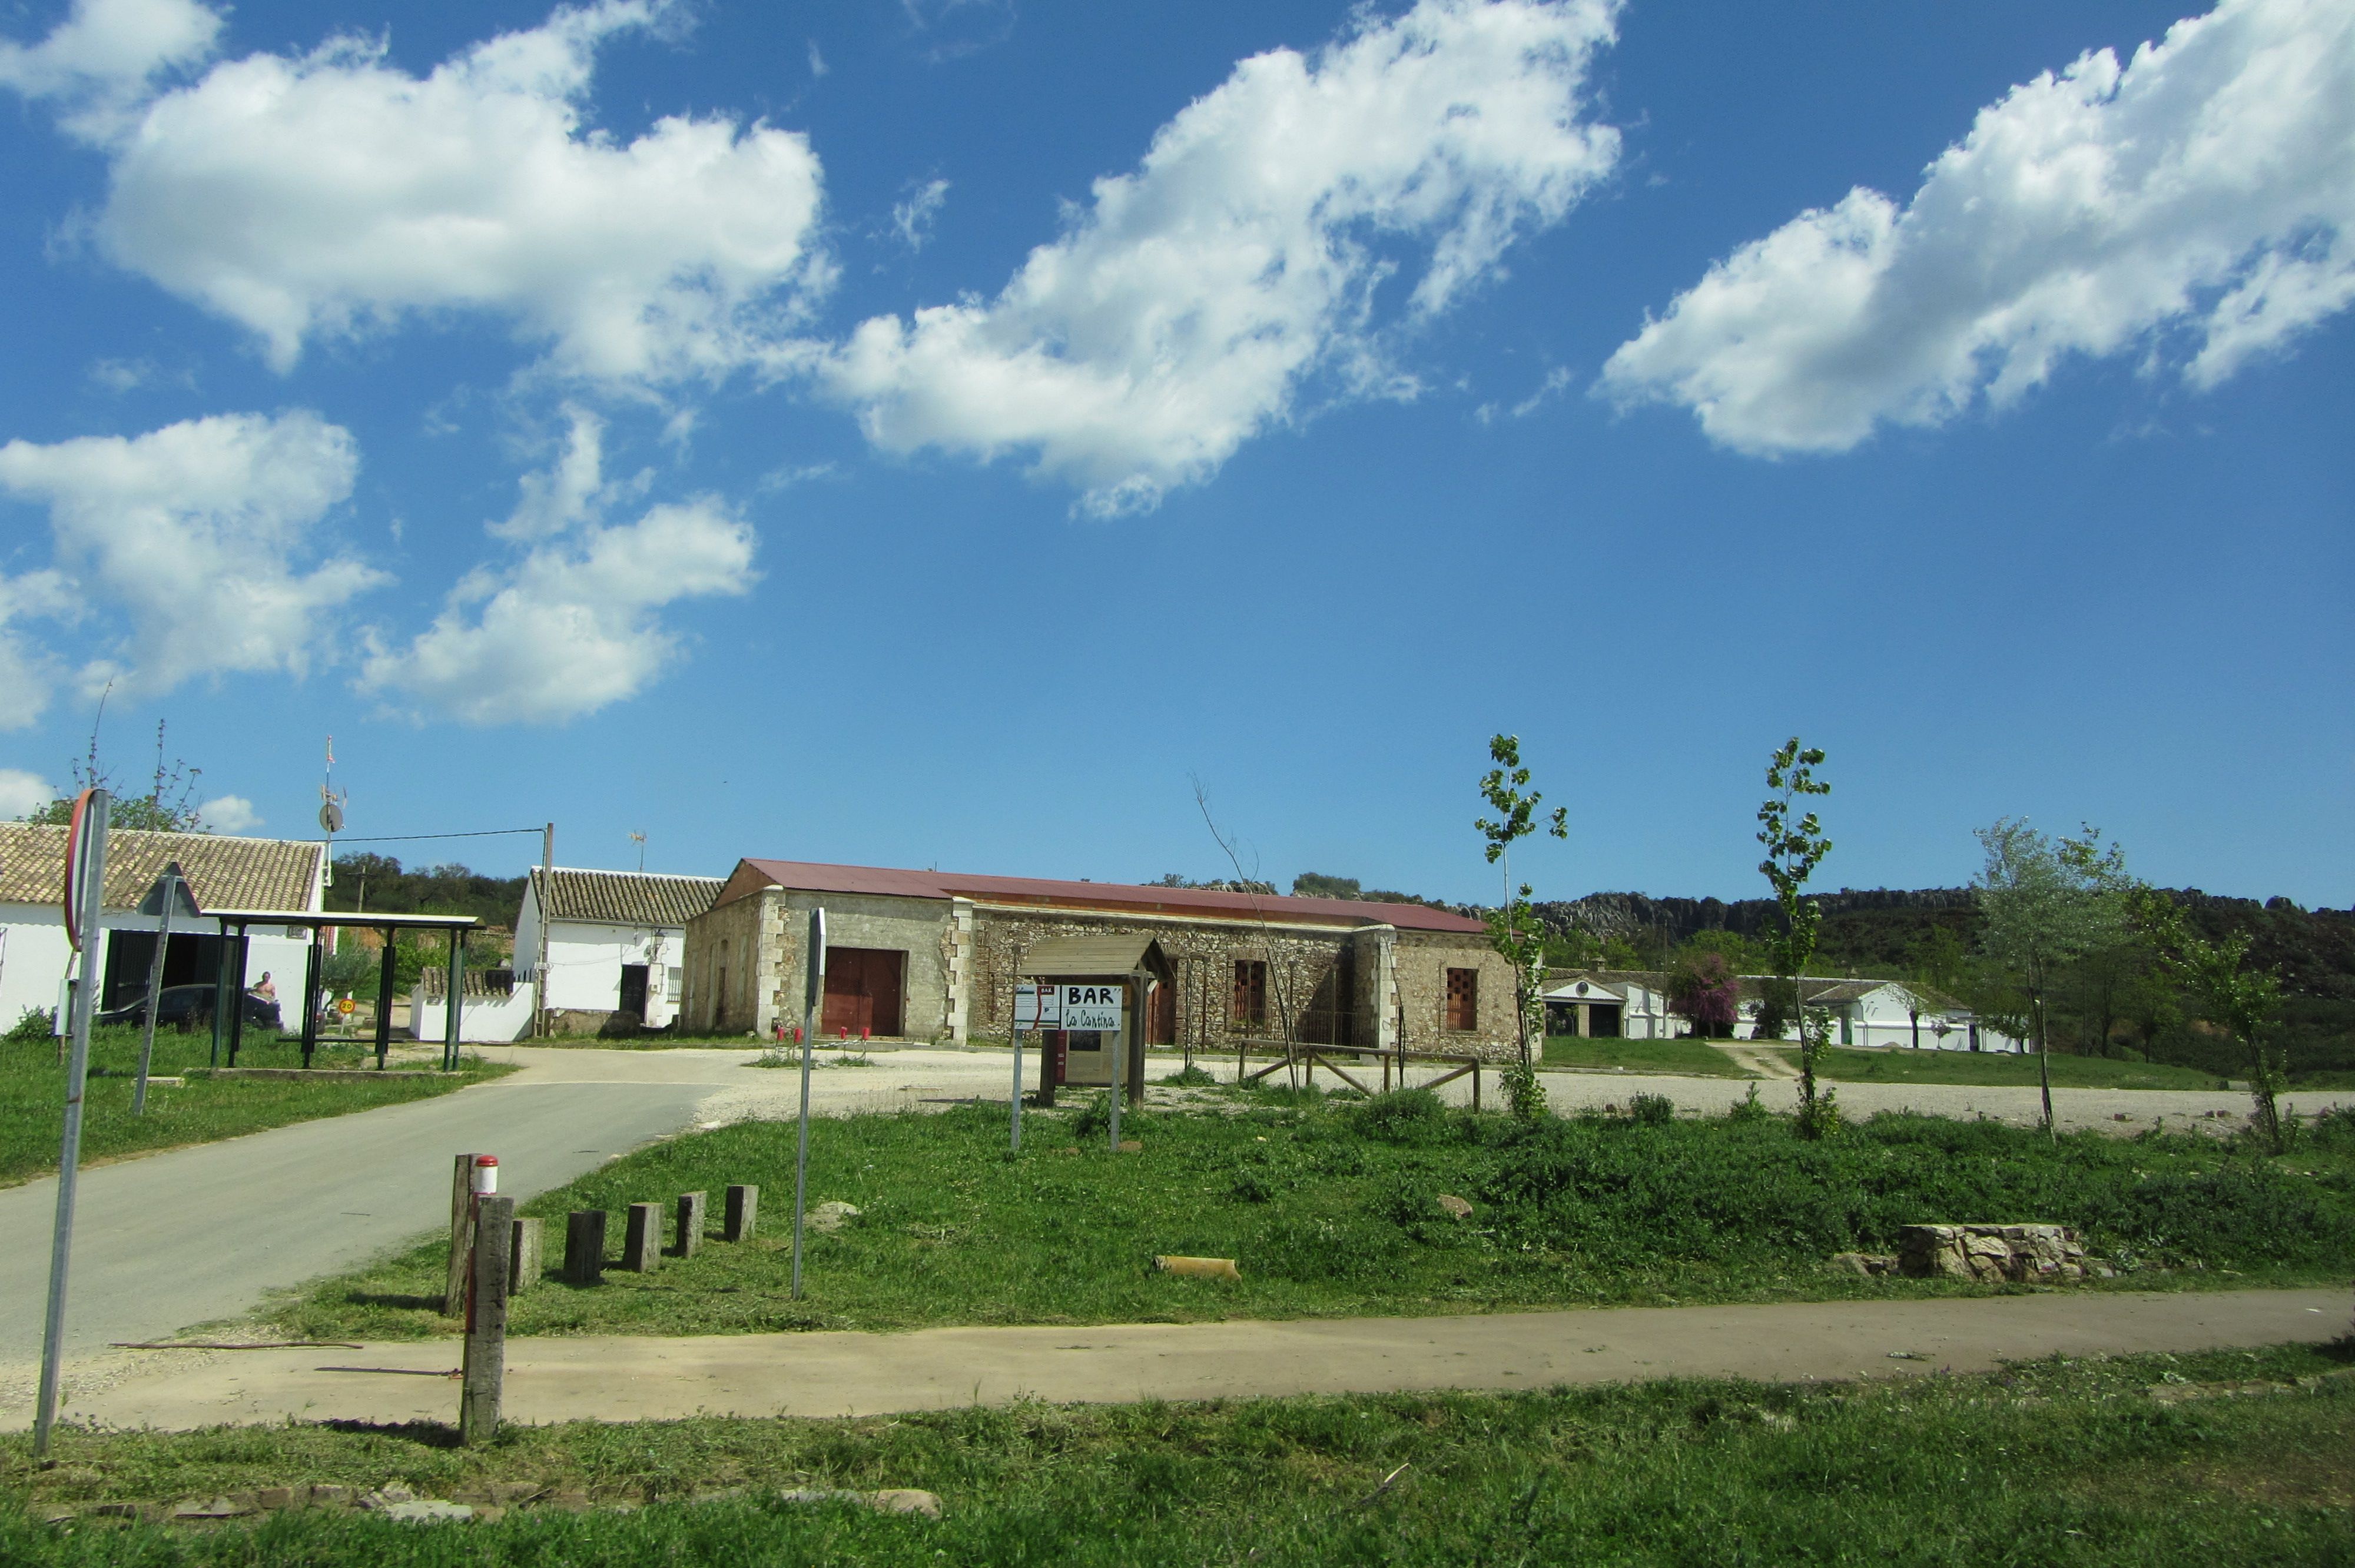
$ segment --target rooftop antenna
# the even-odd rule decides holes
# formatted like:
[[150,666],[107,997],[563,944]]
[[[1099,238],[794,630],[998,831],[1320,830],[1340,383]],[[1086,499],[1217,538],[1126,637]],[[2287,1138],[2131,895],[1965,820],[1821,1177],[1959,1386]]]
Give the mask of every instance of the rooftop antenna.
[[333,836],[343,829],[345,822],[345,806],[348,792],[339,793],[332,786],[332,771],[335,762],[332,734],[326,737],[325,758],[325,770],[321,789],[322,803],[317,819],[327,838],[323,886],[334,885]]
[[645,850],[647,835],[642,831],[632,831],[628,835],[638,846],[638,872],[644,874]]

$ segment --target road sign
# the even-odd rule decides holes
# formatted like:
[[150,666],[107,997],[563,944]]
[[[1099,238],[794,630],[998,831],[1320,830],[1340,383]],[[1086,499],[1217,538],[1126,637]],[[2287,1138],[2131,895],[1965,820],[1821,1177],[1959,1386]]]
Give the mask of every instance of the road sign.
[[336,1008],[340,1014],[347,1016],[355,1012],[356,1005],[352,997],[347,994],[336,1001]]
[[64,923],[71,949],[79,953],[82,947],[82,928],[88,888],[91,880],[94,843],[103,832],[95,825],[102,822],[106,814],[102,808],[93,811],[93,798],[98,792],[95,789],[82,790],[72,806],[66,855],[66,872],[62,895]]
[[1124,986],[1097,984],[1064,984],[1058,987],[1060,1021],[1058,1027],[1069,1032],[1117,1032],[1122,1028],[1125,990]]
[[1060,988],[1053,984],[1021,983],[1017,985],[1015,1024],[1018,1033],[1061,1028]]

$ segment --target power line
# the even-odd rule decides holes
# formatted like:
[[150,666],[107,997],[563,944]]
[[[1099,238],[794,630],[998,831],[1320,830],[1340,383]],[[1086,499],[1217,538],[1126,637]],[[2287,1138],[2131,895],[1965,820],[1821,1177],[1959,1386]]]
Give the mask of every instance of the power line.
[[416,842],[421,838],[498,838],[506,833],[537,833],[540,829],[485,829],[477,833],[381,833],[376,838],[344,838],[338,836],[329,842]]

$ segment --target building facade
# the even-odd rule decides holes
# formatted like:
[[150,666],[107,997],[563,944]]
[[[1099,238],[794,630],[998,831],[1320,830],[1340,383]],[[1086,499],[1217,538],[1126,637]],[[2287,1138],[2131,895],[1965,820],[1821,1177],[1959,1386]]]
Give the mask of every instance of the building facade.
[[517,980],[537,985],[542,918],[549,933],[545,996],[552,1033],[575,1034],[668,1029],[677,1018],[683,985],[687,927],[711,907],[723,885],[719,878],[556,868],[550,873],[536,867],[528,876],[517,919],[514,960]]
[[[2017,1053],[2026,1050],[2026,1043],[1983,1022],[1969,1009],[1922,984],[1878,980],[1802,977],[1797,984],[1807,1007],[1828,1015],[1828,1044],[1869,1049],[1898,1047]],[[1549,1034],[1665,1040],[1691,1033],[1691,1027],[1669,1004],[1666,974],[1652,971],[1586,970],[1550,974],[1544,994]],[[1737,1030],[1742,1038],[1756,1038],[1763,988],[1774,977],[1741,976]],[[1787,1021],[1779,1038],[1796,1043],[1797,1022]]]
[[[323,908],[323,846],[318,842],[119,830],[109,832],[102,895],[100,1011],[129,1005],[144,998],[155,951],[155,916],[138,914],[139,906],[167,864],[177,863],[199,909],[314,913]],[[11,1026],[27,1011],[58,1009],[78,962],[66,936],[61,904],[68,829],[0,821],[0,1027]],[[250,989],[267,975],[284,1003],[284,1027],[299,1029],[300,995],[311,935],[302,928],[254,925],[250,932],[245,968],[230,983]],[[207,916],[175,920],[165,956],[164,985],[217,984],[222,958],[221,921]]]
[[1169,970],[1146,997],[1146,1042],[1215,1052],[1239,1039],[1285,1039],[1348,1047],[1509,1054],[1516,1047],[1512,972],[1478,920],[1421,906],[748,859],[739,863],[708,911],[687,923],[682,1028],[692,1033],[766,1034],[804,1019],[808,911],[822,905],[826,914],[826,987],[819,1012],[826,1034],[959,1042],[1007,1038],[1026,950],[1070,938],[1118,936],[1155,941]]

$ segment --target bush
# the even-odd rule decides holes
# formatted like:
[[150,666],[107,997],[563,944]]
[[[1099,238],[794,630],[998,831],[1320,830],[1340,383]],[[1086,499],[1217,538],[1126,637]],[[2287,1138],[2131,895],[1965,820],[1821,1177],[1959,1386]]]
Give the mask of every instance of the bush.
[[1639,1123],[1657,1126],[1671,1122],[1674,1118],[1674,1103],[1666,1095],[1638,1094],[1630,1100],[1629,1109],[1632,1118]]
[[1746,1097],[1730,1107],[1726,1114],[1727,1120],[1736,1122],[1755,1122],[1766,1119],[1772,1114],[1759,1098],[1758,1086],[1754,1082],[1750,1085]]
[[49,1040],[54,1034],[54,1013],[52,1010],[27,1007],[5,1033],[5,1039],[11,1044]]
[[1111,1125],[1112,1097],[1108,1091],[1096,1094],[1080,1107],[1071,1123],[1071,1132],[1079,1139],[1101,1139],[1108,1136]]
[[1159,1080],[1162,1084],[1184,1086],[1213,1086],[1218,1081],[1214,1075],[1199,1065],[1189,1065]]
[[1393,1144],[1425,1143],[1445,1133],[1446,1110],[1439,1096],[1430,1088],[1400,1088],[1375,1096],[1352,1111],[1351,1126],[1362,1135]]

